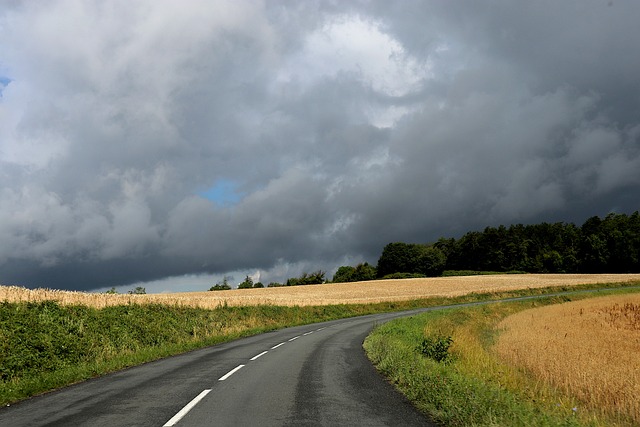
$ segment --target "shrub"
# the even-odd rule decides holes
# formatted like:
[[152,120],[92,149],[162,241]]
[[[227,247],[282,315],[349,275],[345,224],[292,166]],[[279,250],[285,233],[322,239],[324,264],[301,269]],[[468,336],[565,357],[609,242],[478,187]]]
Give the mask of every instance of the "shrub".
[[419,352],[423,355],[438,362],[447,362],[450,358],[449,348],[453,342],[452,336],[439,335],[435,337],[426,337],[418,347]]

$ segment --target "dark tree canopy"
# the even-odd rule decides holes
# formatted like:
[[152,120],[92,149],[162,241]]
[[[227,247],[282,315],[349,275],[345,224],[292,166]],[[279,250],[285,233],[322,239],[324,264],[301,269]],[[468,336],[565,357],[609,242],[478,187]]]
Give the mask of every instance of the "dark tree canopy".
[[325,272],[320,270],[310,273],[303,273],[300,277],[287,279],[285,286],[295,286],[306,285],[321,284],[325,282]]
[[535,273],[640,273],[640,215],[637,211],[630,215],[612,213],[603,218],[591,217],[580,227],[570,223],[549,223],[488,227],[481,231],[470,231],[458,239],[439,239],[436,243],[429,245],[396,242],[386,245],[378,262],[378,277],[401,273],[435,276],[447,270],[493,271],[497,272],[520,271]]
[[444,252],[436,246],[432,245],[412,244],[397,242],[388,244],[383,250],[382,254],[378,261],[377,276],[382,277],[397,273],[417,273],[426,276],[438,276],[444,271],[446,264],[446,256]]
[[337,283],[351,282],[372,280],[376,278],[376,268],[365,262],[359,264],[355,267],[349,266],[340,266],[333,277],[332,282]]

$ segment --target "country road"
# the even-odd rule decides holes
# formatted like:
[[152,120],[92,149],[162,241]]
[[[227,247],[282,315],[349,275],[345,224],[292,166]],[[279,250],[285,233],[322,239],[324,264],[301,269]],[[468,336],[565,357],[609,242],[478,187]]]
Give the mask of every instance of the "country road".
[[423,426],[432,424],[374,370],[363,351],[361,343],[375,324],[412,313],[406,312],[365,316],[285,329],[239,340],[168,358],[81,383],[0,409],[0,426],[12,427],[29,426],[187,426],[358,426]]
[[[494,303],[499,301],[486,301],[473,303],[418,309],[409,311],[371,315],[288,328],[226,343],[149,363],[71,386],[0,409],[0,427],[75,426],[151,426],[156,427],[185,426],[435,426],[377,373],[362,350],[362,341],[376,324],[425,311]],[[512,301],[577,293],[569,291],[552,294],[505,299],[500,301]]]

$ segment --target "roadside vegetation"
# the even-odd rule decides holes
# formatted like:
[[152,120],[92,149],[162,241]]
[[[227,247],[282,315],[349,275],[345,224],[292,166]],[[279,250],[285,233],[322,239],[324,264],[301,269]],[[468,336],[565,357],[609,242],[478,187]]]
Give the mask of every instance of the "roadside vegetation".
[[[468,294],[450,298],[436,297],[406,301],[394,301],[371,304],[343,304],[316,306],[235,306],[219,305],[215,310],[153,303],[138,304],[130,302],[99,308],[76,304],[63,304],[50,300],[23,302],[0,302],[0,404],[4,405],[49,390],[145,362],[249,335],[285,327],[367,314],[527,295],[535,295],[566,290],[566,286],[517,290],[506,292]],[[578,289],[633,285],[633,281],[619,284],[596,284],[571,287]],[[142,299],[150,295],[138,295]]]
[[[624,367],[628,359],[637,357],[637,339],[634,352],[623,339],[614,344],[611,332],[616,326],[605,326],[609,333],[601,334],[610,341],[597,340],[597,334],[591,334],[589,340],[574,334],[574,341],[561,335],[567,344],[554,350],[556,343],[546,341],[542,331],[554,331],[554,321],[540,322],[530,330],[531,318],[538,317],[537,311],[523,311],[540,307],[560,314],[553,319],[562,319],[566,310],[573,310],[579,316],[581,307],[562,304],[555,306],[550,305],[610,294],[624,294],[638,290],[621,289],[594,294],[580,293],[563,296],[435,311],[397,320],[378,326],[363,344],[368,356],[385,376],[420,409],[437,422],[452,426],[493,426],[498,425],[521,426],[553,426],[564,425],[587,426],[638,425],[637,384],[637,362]],[[600,314],[612,324],[636,325],[637,304],[625,305],[618,301],[618,305],[605,303]],[[600,390],[605,397],[597,401],[585,396],[585,387]],[[517,325],[517,331],[505,336],[502,342],[499,335],[509,325]],[[586,371],[578,365],[585,357],[595,363]],[[598,365],[605,372],[604,378],[595,373]],[[626,403],[619,405],[622,396],[628,396]],[[517,340],[525,337],[531,342],[523,343]],[[522,357],[514,360],[514,349]],[[587,347],[591,347],[591,352],[580,351]],[[551,352],[546,359],[538,356]],[[574,346],[574,351],[562,352]],[[608,351],[613,359],[604,356]],[[610,382],[615,377],[621,381]],[[549,370],[545,367],[556,364]]]
[[111,306],[99,309],[81,305],[63,305],[53,301],[0,303],[0,405],[4,405],[39,393],[110,372],[149,361],[230,340],[279,328],[395,309],[415,307],[419,303],[310,307],[255,306],[235,307],[221,306],[215,309],[206,309],[150,304],[131,304]]

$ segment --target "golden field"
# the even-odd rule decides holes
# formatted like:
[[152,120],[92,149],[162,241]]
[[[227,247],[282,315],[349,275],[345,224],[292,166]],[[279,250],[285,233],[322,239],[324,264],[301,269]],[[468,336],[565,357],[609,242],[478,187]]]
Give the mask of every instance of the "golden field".
[[500,323],[499,327],[502,331],[495,348],[500,358],[512,366],[523,368],[537,379],[575,397],[592,409],[631,417],[634,425],[640,425],[640,293],[596,298],[528,310],[508,317]]
[[599,283],[612,283],[632,281],[640,281],[640,274],[536,274],[508,275],[495,275],[389,280],[287,287],[233,290],[137,295],[121,294],[102,294],[41,289],[33,290],[12,286],[0,286],[0,301],[31,301],[54,300],[64,304],[80,304],[100,308],[112,305],[135,303],[156,303],[204,308],[215,308],[222,305],[236,306],[249,305],[272,305],[295,306],[371,303],[408,300],[435,297],[453,297],[471,293],[480,293],[510,291],[521,289]]

